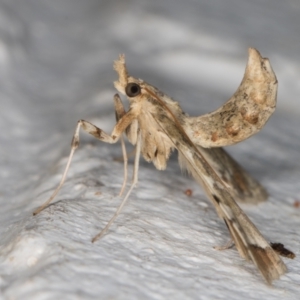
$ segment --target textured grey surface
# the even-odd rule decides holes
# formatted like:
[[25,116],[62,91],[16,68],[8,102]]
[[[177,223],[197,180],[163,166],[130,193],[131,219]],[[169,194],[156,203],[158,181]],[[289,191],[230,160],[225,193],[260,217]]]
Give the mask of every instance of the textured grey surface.
[[[300,5],[298,1],[262,1],[214,0],[209,2],[199,1],[151,1],[0,0],[0,245],[1,249],[0,294],[4,299],[184,299],[279,299],[298,299],[300,280],[300,266],[298,258],[292,261],[286,260],[290,272],[270,288],[266,286],[253,266],[239,258],[235,250],[217,252],[212,247],[227,242],[228,233],[201,189],[193,180],[181,175],[175,159],[171,159],[168,169],[164,172],[156,171],[153,166],[141,162],[139,184],[122,214],[105,237],[95,244],[90,244],[90,238],[105,225],[121,200],[117,196],[122,180],[122,165],[114,160],[121,152],[118,145],[101,144],[82,134],[82,146],[76,154],[65,186],[53,205],[35,218],[31,216],[32,211],[45,200],[56,185],[66,161],[70,142],[77,120],[83,118],[94,122],[109,133],[115,123],[112,98],[115,91],[112,84],[116,77],[111,65],[120,53],[125,53],[129,70],[134,75],[154,84],[180,102],[183,108],[191,114],[202,114],[218,107],[235,91],[243,75],[249,46],[258,48],[263,55],[269,57],[279,81],[278,109],[266,127],[260,134],[241,144],[230,148],[231,153],[257,178],[267,187],[271,195],[269,202],[257,207],[245,207],[246,211],[265,236],[272,241],[279,241],[299,254],[299,229],[300,211],[292,205],[300,198],[300,154],[299,55]],[[193,190],[193,197],[184,196],[184,192],[188,188]]]

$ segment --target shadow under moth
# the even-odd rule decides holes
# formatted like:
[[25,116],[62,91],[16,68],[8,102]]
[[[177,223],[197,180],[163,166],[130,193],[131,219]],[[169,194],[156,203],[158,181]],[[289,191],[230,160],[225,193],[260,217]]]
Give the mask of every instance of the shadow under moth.
[[138,171],[140,155],[148,162],[152,162],[158,170],[164,170],[171,152],[176,149],[178,151],[180,167],[187,170],[204,189],[215,207],[218,215],[225,223],[230,233],[231,238],[241,256],[254,263],[268,284],[279,277],[287,271],[286,266],[278,254],[284,253],[284,247],[273,247],[264,237],[238,205],[236,201],[256,204],[266,200],[267,194],[264,188],[254,179],[247,174],[236,161],[227,154],[221,147],[234,144],[244,140],[260,131],[274,111],[276,106],[277,88],[277,79],[267,58],[262,58],[259,52],[254,48],[250,48],[248,62],[243,79],[239,87],[232,97],[220,108],[210,113],[196,117],[192,117],[183,112],[179,104],[153,86],[140,79],[135,78],[129,75],[126,68],[124,55],[120,55],[119,59],[113,64],[120,78],[114,84],[119,93],[126,95],[130,105],[128,111],[126,111],[118,94],[114,95],[114,103],[117,122],[110,136],[88,121],[79,120],[72,140],[71,151],[61,182],[50,198],[40,207],[34,211],[34,215],[40,212],[54,199],[64,182],[74,153],[79,144],[79,134],[80,128],[103,142],[111,144],[121,140],[124,162],[124,180],[120,195],[125,188],[127,179],[127,156],[124,142],[122,136],[124,132],[130,142],[135,146],[135,158],[132,184],[116,212],[104,229],[93,238],[93,242],[104,235],[122,209],[138,180]]

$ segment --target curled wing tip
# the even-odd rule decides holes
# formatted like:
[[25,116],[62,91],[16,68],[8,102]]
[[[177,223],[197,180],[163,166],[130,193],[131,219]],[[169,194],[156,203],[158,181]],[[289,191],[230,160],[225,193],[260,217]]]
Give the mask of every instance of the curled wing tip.
[[251,82],[253,89],[252,95],[254,96],[252,100],[262,107],[262,109],[269,110],[269,117],[275,109],[277,100],[277,88],[278,82],[275,74],[268,58],[263,58],[258,50],[254,48],[249,48],[249,57],[248,62],[245,73],[244,80],[248,80],[248,84]]
[[206,115],[192,118],[193,136],[193,140],[198,145],[205,147],[220,147],[234,144],[246,139],[260,131],[274,111],[276,106],[277,98],[277,80],[274,72],[268,59],[262,57],[258,50],[254,48],[248,48],[249,56],[243,79],[237,90],[231,98],[222,106],[218,109]]
[[275,74],[271,66],[270,62],[268,58],[263,58],[258,50],[254,48],[250,48],[248,50],[249,56],[248,60],[247,69],[251,72],[253,77],[255,76],[258,77],[263,77],[264,79],[274,83],[275,84],[277,84],[277,79]]
[[262,57],[259,51],[255,48],[249,47],[248,50],[249,59],[252,58],[256,58],[254,57],[258,58],[262,58]]

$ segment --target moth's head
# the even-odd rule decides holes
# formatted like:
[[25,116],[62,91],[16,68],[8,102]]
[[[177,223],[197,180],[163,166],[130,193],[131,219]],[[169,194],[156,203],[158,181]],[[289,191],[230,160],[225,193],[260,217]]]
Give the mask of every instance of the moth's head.
[[125,61],[125,57],[124,55],[120,55],[118,61],[117,59],[114,63],[114,69],[115,69],[119,76],[119,77],[118,81],[115,81],[114,84],[115,88],[121,93],[125,95],[130,98],[133,98],[141,94],[141,85],[143,81],[130,76],[128,74],[126,67]]

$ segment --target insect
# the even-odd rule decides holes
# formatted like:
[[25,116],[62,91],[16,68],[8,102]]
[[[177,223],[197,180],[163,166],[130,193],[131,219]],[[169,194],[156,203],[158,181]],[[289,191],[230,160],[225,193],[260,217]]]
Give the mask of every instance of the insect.
[[121,193],[124,189],[127,179],[127,156],[122,136],[124,132],[128,139],[135,147],[135,158],[132,184],[116,212],[104,229],[93,238],[92,242],[103,236],[123,208],[131,192],[138,180],[139,159],[141,154],[147,162],[152,162],[159,171],[165,169],[170,154],[175,148],[178,152],[180,168],[186,169],[204,188],[209,198],[215,207],[220,218],[224,220],[233,241],[241,257],[254,263],[268,284],[286,272],[287,268],[277,253],[267,241],[238,205],[235,200],[248,203],[258,203],[267,199],[267,193],[263,187],[246,173],[238,163],[225,152],[221,147],[234,144],[244,140],[260,131],[274,111],[276,106],[277,88],[277,79],[267,58],[262,58],[259,52],[254,48],[250,48],[248,61],[244,77],[239,87],[232,97],[221,107],[215,111],[198,117],[191,117],[183,112],[179,104],[145,81],[133,77],[128,74],[123,54],[113,65],[119,76],[118,81],[114,82],[115,88],[122,94],[127,96],[130,106],[127,112],[118,93],[114,97],[114,103],[117,122],[110,135],[86,120],[79,120],[71,144],[71,152],[63,175],[60,183],[49,199],[40,207],[34,211],[34,216],[44,209],[55,197],[64,183],[74,153],[79,144],[79,132],[81,128],[101,141],[112,144],[121,139],[125,169],[124,181]]

